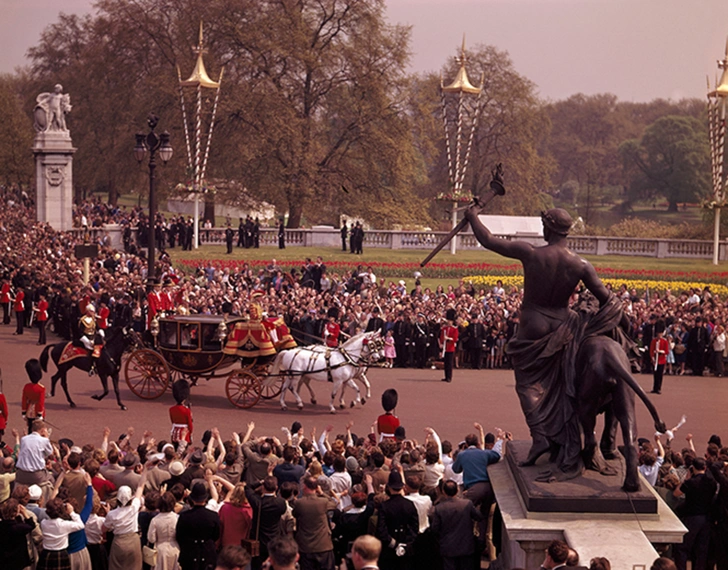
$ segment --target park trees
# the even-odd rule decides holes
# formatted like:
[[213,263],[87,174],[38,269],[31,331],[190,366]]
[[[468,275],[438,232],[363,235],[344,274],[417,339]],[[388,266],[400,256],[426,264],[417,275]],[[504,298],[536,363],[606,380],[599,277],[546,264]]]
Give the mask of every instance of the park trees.
[[647,128],[640,140],[633,139],[625,142],[620,149],[625,162],[625,169],[629,176],[629,191],[634,195],[645,198],[661,195],[668,201],[668,211],[677,211],[678,202],[691,202],[706,196],[710,189],[710,158],[706,124],[697,119],[689,116],[669,115],[658,119]]
[[22,82],[21,78],[5,75],[0,75],[0,131],[0,184],[9,185],[15,185],[25,188],[29,187],[33,172],[32,162],[28,160],[29,149],[32,145],[32,122],[28,114],[24,112],[21,88]]

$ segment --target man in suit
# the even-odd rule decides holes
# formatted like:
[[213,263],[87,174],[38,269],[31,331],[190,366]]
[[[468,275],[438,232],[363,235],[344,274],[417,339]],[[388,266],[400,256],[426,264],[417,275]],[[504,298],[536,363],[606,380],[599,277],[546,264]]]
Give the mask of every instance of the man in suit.
[[341,228],[340,233],[341,233],[342,251],[345,252],[347,251],[347,247],[348,227],[346,221],[344,221]]
[[438,535],[440,552],[443,560],[443,570],[469,570],[473,568],[474,562],[475,544],[473,532],[473,521],[481,521],[484,516],[480,511],[476,509],[470,500],[463,498],[457,498],[458,486],[454,481],[448,480],[443,484],[444,499],[435,506],[431,516],[431,527],[433,534]]
[[368,320],[365,332],[372,332],[379,331],[382,336],[385,322],[381,317],[379,308],[375,307],[372,311],[372,315]]
[[233,244],[234,232],[229,224],[225,231],[225,237],[227,250],[226,253],[231,254],[233,250]]
[[67,457],[67,460],[70,471],[65,472],[61,485],[68,492],[68,496],[73,498],[77,501],[74,507],[76,513],[80,513],[84,505],[86,496],[87,486],[84,472],[81,468],[81,454],[72,451]]
[[299,548],[300,558],[299,562],[301,570],[333,570],[335,566],[335,561],[329,524],[328,513],[336,510],[336,501],[332,498],[324,495],[315,477],[306,477],[303,481],[303,496],[294,503],[292,513],[296,521],[296,529],[295,538]]
[[359,536],[353,543],[351,553],[351,557],[355,570],[379,570],[378,561],[381,551],[382,546],[380,541],[374,537],[368,534]]
[[417,510],[413,502],[406,499],[403,492],[404,483],[401,473],[393,470],[388,477],[387,490],[391,498],[380,505],[377,524],[377,535],[383,546],[381,557],[382,567],[393,570],[409,570],[413,568],[412,548],[419,529],[419,520]]
[[208,499],[208,491],[205,483],[198,482],[192,488],[189,498],[192,508],[180,513],[176,527],[176,538],[180,547],[179,562],[182,570],[207,570],[216,566],[216,549],[215,542],[220,536],[221,527],[219,517],[217,513],[205,507]]
[[251,540],[259,540],[260,546],[260,554],[251,561],[253,570],[261,569],[262,564],[269,556],[268,544],[281,534],[280,517],[287,511],[287,504],[285,500],[277,496],[278,483],[276,477],[268,476],[263,480],[263,484],[258,486],[258,492],[251,490],[252,485],[246,486],[245,494],[253,510],[250,535]]
[[485,335],[485,328],[477,314],[473,314],[467,329],[468,348],[471,367],[478,370],[481,368],[482,354],[482,346]]

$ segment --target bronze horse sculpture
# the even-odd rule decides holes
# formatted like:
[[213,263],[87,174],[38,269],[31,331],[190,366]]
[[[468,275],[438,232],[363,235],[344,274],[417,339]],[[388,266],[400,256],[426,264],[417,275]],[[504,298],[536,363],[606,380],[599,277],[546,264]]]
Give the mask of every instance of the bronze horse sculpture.
[[[91,396],[98,402],[108,395],[108,378],[111,377],[118,405],[123,410],[128,409],[121,401],[119,391],[119,374],[122,356],[126,349],[134,343],[134,339],[130,331],[123,327],[112,327],[108,332],[107,339],[99,357],[95,363],[95,368],[103,387],[103,394]],[[55,395],[56,383],[60,381],[68,402],[72,408],[76,406],[69,393],[67,383],[67,372],[74,367],[87,372],[91,369],[93,363],[90,355],[78,357],[59,365],[62,354],[68,343],[64,342],[46,346],[40,356],[40,361],[43,371],[48,372],[49,354],[57,368],[56,372],[51,378],[51,396]]]

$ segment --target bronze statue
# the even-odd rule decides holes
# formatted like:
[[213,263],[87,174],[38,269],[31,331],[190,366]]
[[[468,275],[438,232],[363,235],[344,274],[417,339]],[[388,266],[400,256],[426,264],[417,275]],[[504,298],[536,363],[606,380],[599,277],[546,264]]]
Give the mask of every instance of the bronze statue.
[[[576,477],[582,470],[582,429],[585,436],[583,464],[604,473],[611,471],[601,457],[593,435],[596,416],[603,412],[607,414],[601,448],[608,453],[614,453],[614,438],[617,421],[622,425],[627,471],[623,489],[631,492],[640,489],[637,470],[636,427],[634,408],[634,393],[638,394],[649,408],[659,432],[665,429],[654,407],[631,375],[629,362],[621,344],[608,335],[622,335],[619,325],[623,315],[621,303],[603,284],[590,263],[567,248],[567,236],[573,223],[570,215],[564,209],[554,208],[542,213],[546,245],[538,247],[523,241],[510,241],[493,236],[478,218],[479,206],[475,204],[464,213],[478,241],[487,249],[522,262],[524,274],[524,295],[517,332],[506,348],[515,370],[517,393],[532,436],[532,446],[524,464],[532,465],[546,452],[558,467],[556,479]],[[581,281],[600,304],[596,310],[571,310],[568,302]]]

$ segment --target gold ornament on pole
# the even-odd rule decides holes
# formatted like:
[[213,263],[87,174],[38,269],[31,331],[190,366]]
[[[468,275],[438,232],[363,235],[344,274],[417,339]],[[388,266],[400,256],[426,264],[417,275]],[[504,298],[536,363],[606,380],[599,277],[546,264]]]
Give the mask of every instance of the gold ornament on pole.
[[[195,250],[199,245],[199,194],[207,191],[208,187],[205,181],[206,170],[218,103],[223,74],[222,67],[217,83],[208,76],[203,59],[204,48],[203,43],[203,23],[200,21],[199,38],[197,47],[193,49],[197,56],[195,67],[187,80],[182,80],[179,66],[177,66],[181,104],[188,160],[188,170],[191,174],[193,179],[190,185],[179,184],[178,188],[190,190],[194,193],[194,233],[193,240]],[[216,91],[211,118],[205,144],[204,157],[202,155],[202,126],[203,102],[202,89],[215,89]],[[190,127],[187,118],[183,87],[192,87],[196,89],[197,101],[194,124],[194,138],[191,142]]]

